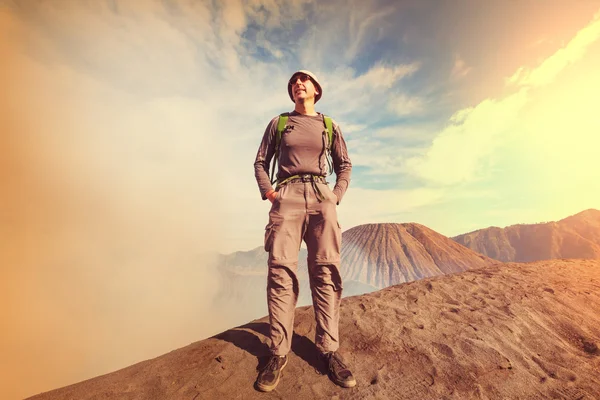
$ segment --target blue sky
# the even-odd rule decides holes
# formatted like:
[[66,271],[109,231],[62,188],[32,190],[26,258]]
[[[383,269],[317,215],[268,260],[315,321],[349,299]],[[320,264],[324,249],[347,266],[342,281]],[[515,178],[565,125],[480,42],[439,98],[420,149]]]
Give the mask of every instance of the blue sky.
[[[33,73],[50,91],[65,93],[56,104],[38,104],[42,108],[58,108],[64,119],[55,118],[51,127],[58,127],[70,118],[75,142],[59,156],[85,159],[80,169],[81,193],[93,189],[112,197],[115,210],[135,209],[156,215],[157,209],[176,209],[175,214],[162,216],[173,229],[187,217],[199,224],[208,219],[219,232],[215,246],[224,252],[249,249],[260,245],[269,204],[260,201],[251,166],[264,128],[272,116],[292,108],[284,86],[291,72],[304,67],[316,73],[324,85],[324,95],[317,108],[340,122],[355,166],[349,193],[338,210],[343,228],[371,222],[420,222],[448,236],[492,225],[504,226],[519,222],[530,223],[557,219],[599,204],[598,189],[561,190],[567,199],[549,201],[556,180],[533,191],[538,173],[529,163],[542,122],[528,123],[528,109],[537,107],[549,92],[560,104],[559,86],[575,82],[587,87],[597,84],[597,33],[591,32],[600,3],[579,2],[565,11],[560,2],[429,2],[425,1],[336,3],[260,1],[197,2],[187,1],[101,2],[74,4],[43,2],[9,2],[3,13],[28,34],[22,46],[22,63],[35,66]],[[549,58],[561,56],[579,31],[588,26],[591,39],[580,46],[578,58],[563,64],[549,83],[535,87],[508,82],[520,68],[533,71]],[[579,120],[577,136],[584,141],[591,126]],[[589,168],[580,160],[569,168],[576,175]],[[51,138],[61,148],[65,135]],[[452,116],[468,113],[474,111],[461,122]],[[550,152],[559,152],[562,146],[550,146]],[[164,204],[147,201],[158,196]]]
[[[306,68],[317,74],[325,90],[316,110],[330,115],[341,125],[354,167],[350,187],[337,211],[342,229],[373,222],[419,222],[449,237],[484,227],[557,220],[588,208],[600,208],[600,121],[596,107],[600,84],[600,2],[576,1],[566,7],[564,1],[268,1],[5,1],[0,1],[0,41],[3,87],[6,130],[5,163],[18,173],[10,174],[1,219],[12,248],[39,249],[26,259],[15,252],[14,279],[39,296],[34,308],[58,341],[64,340],[46,314],[78,331],[82,319],[91,318],[83,305],[96,307],[92,325],[106,326],[129,320],[119,338],[107,331],[71,352],[86,355],[99,343],[127,341],[128,355],[113,355],[95,365],[67,364],[89,374],[173,348],[175,343],[199,337],[182,320],[187,308],[147,295],[163,281],[171,282],[183,294],[192,289],[189,282],[173,282],[172,265],[193,268],[202,252],[248,250],[261,245],[270,203],[261,200],[253,173],[253,160],[266,125],[273,116],[293,108],[285,86],[292,71]],[[155,336],[142,343],[137,341],[141,322],[130,315],[152,314],[180,328],[179,337],[154,326]],[[211,293],[216,282],[210,273],[203,274],[192,287],[197,293]],[[78,287],[79,309],[62,294],[66,287]],[[141,298],[122,314],[114,315],[114,303]],[[180,309],[181,321],[173,318],[167,304]],[[205,308],[192,312],[217,319]],[[20,295],[18,283],[6,290]],[[100,298],[111,298],[112,303],[95,303]]]

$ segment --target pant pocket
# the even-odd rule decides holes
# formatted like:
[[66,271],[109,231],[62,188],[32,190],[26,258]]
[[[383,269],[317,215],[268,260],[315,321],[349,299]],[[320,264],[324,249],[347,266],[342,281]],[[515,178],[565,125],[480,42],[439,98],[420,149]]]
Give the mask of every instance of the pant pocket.
[[265,229],[264,244],[264,249],[266,252],[270,252],[272,248],[274,232],[275,229],[274,224],[268,224]]
[[341,276],[339,269],[336,268],[332,277],[333,284],[335,291],[339,291],[343,290],[343,284]]
[[331,188],[326,184],[322,184],[322,185],[324,188],[326,193],[328,193],[328,198],[335,204],[337,204],[337,197]]
[[286,186],[282,186],[284,187],[281,187],[276,191],[277,195],[275,199],[275,201],[280,202],[282,199],[283,193]]

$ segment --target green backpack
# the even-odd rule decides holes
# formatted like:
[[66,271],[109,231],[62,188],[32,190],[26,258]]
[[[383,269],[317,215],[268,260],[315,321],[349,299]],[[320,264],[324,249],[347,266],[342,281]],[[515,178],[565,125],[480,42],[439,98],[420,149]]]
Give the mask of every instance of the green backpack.
[[[271,174],[271,184],[274,184],[276,182],[275,171],[275,166],[278,160],[280,144],[282,135],[285,130],[286,130],[289,113],[283,113],[279,115],[276,138],[275,147],[275,153],[273,159],[273,164]],[[328,135],[328,143],[326,156],[328,164],[329,174],[330,176],[333,171],[333,167],[331,159],[330,160],[331,147],[333,139],[333,126],[331,117],[326,116],[322,113],[325,128]]]

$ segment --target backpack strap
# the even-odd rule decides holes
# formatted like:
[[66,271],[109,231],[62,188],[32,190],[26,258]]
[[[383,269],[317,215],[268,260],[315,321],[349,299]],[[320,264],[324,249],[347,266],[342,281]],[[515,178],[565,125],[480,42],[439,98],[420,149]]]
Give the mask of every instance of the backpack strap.
[[331,147],[333,139],[333,126],[331,117],[330,117],[323,115],[325,127],[326,127],[328,135],[328,139],[329,149],[331,149]]
[[279,154],[279,150],[281,139],[283,133],[287,127],[287,123],[289,115],[290,114],[286,112],[279,115],[278,121],[277,130],[275,141],[275,152],[274,154],[271,175],[271,184],[274,184],[276,180],[275,175],[275,166],[278,160]]
[[331,150],[333,139],[333,125],[331,117],[327,116],[323,114],[323,119],[326,130],[328,137],[326,152],[325,156],[328,164],[329,171],[329,175],[333,174],[333,163],[331,159]]
[[278,150],[282,135],[283,132],[286,128],[287,123],[288,119],[288,113],[283,113],[279,116],[277,129],[276,144],[276,150]]

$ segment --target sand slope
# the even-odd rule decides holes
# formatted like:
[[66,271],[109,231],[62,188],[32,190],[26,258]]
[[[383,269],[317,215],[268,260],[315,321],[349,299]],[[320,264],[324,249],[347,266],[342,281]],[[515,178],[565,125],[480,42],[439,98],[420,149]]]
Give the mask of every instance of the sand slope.
[[233,399],[309,399],[318,398],[337,399],[600,399],[600,260],[552,260],[525,264],[501,264],[450,275],[435,277],[387,288],[374,293],[343,299],[341,320],[342,352],[354,371],[359,385],[352,389],[339,388],[319,373],[313,340],[315,330],[312,307],[297,308],[293,351],[281,382],[275,391],[267,394],[257,392],[253,387],[257,366],[267,351],[265,335],[268,327],[264,318],[125,369],[31,398],[36,399]]

